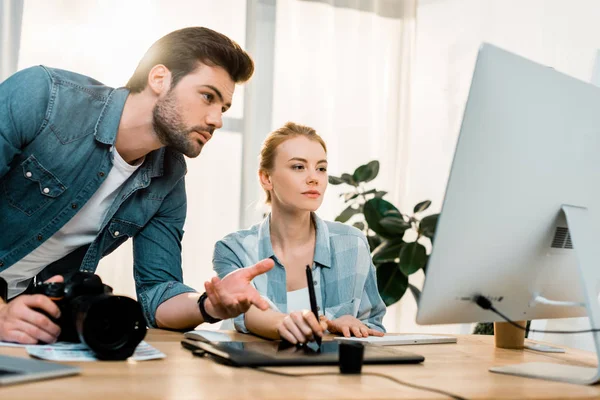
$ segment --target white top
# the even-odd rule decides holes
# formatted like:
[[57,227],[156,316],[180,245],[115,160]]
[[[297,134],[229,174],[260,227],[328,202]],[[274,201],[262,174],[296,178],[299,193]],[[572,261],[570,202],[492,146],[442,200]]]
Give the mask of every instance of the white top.
[[307,310],[311,310],[310,303],[308,288],[307,287],[302,289],[287,292],[287,313],[291,313],[297,311]]
[[21,260],[0,273],[0,277],[4,278],[8,284],[8,298],[11,298],[23,292],[28,286],[32,278],[45,268],[49,264],[60,259],[80,247],[89,244],[96,238],[107,212],[125,181],[136,171],[143,162],[143,158],[135,165],[128,164],[119,154],[113,146],[111,150],[113,157],[113,166],[105,180],[94,194],[72,219],[67,222],[61,229]]

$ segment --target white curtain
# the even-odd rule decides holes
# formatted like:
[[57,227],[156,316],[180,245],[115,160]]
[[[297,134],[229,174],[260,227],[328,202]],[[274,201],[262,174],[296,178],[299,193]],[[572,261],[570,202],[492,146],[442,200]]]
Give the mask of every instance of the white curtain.
[[[277,4],[273,101],[273,128],[281,127],[288,120],[312,126],[324,138],[328,147],[329,172],[333,175],[350,172],[360,165],[376,159],[381,162],[380,175],[373,183],[373,187],[390,192],[387,199],[403,208],[405,199],[406,145],[409,135],[409,100],[414,53],[416,1],[323,1],[279,0]],[[338,186],[330,186],[319,214],[332,221],[344,207],[338,195],[342,189]],[[389,331],[397,331],[395,307],[390,307],[384,323]]]
[[0,3],[0,83],[14,73],[17,69],[18,56],[19,52],[20,39],[23,5],[23,0],[2,0]]
[[[597,53],[600,48],[600,2],[593,0],[581,0],[568,2],[561,0],[421,0],[418,7],[417,54],[413,77],[412,102],[412,126],[407,169],[409,188],[407,196],[409,204],[427,197],[431,198],[438,212],[442,202],[478,49],[481,43],[485,41],[590,83]],[[590,349],[591,336],[556,335],[550,339]],[[402,306],[401,326],[411,330],[415,309],[414,303],[406,301]],[[574,329],[587,322],[567,321],[549,321],[548,329]],[[546,321],[535,321],[533,327],[541,329],[546,328]]]
[[[91,76],[115,88],[125,84],[144,53],[153,42],[168,32],[188,26],[205,26],[226,34],[243,46],[245,41],[246,0],[199,0],[192,2],[184,0],[143,0],[129,1],[113,0],[95,1],[63,0],[59,2],[40,0],[25,0],[19,64],[19,69],[40,64],[71,70]],[[204,282],[214,275],[212,271],[212,252],[214,243],[228,233],[238,229],[241,176],[241,133],[220,130],[197,159],[188,160],[188,173],[186,179],[188,202],[188,212],[183,243],[183,266],[185,282],[201,291]],[[119,293],[135,296],[132,272],[132,246],[130,241],[100,262],[98,274]],[[237,87],[232,107],[226,115],[230,118],[241,118],[243,113],[243,87]]]

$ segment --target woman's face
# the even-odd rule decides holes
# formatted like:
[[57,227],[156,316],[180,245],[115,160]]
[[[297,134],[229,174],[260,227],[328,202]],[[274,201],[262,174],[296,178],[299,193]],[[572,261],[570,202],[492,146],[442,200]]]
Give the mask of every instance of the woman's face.
[[316,211],[322,203],[328,181],[326,153],[320,143],[309,139],[304,136],[297,136],[281,143],[276,149],[273,168],[269,174],[261,173],[261,185],[271,193],[272,205],[292,210]]

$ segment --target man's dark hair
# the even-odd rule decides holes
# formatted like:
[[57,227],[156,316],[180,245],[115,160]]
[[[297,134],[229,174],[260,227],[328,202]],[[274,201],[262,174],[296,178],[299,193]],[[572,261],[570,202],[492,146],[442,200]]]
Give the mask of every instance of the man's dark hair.
[[140,62],[126,86],[133,93],[140,93],[146,86],[150,70],[156,65],[161,64],[167,67],[172,74],[171,89],[186,75],[196,70],[200,63],[211,66],[219,66],[225,69],[235,83],[243,83],[250,79],[254,71],[254,64],[250,56],[235,42],[226,36],[210,29],[203,27],[189,27],[172,32],[161,38],[150,47]]

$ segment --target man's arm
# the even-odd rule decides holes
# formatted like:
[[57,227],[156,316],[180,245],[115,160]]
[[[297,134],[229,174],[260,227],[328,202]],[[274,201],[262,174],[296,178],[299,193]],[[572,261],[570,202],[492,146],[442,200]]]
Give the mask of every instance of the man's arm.
[[[183,275],[181,265],[181,243],[186,213],[186,199],[184,179],[180,181],[164,200],[158,212],[134,238],[134,265],[137,291],[148,325],[155,327],[180,330],[192,328],[204,322],[197,303],[199,295],[193,288],[183,284]],[[205,309],[210,316],[221,319],[230,318],[244,312],[253,304],[262,309],[268,308],[267,303],[252,286],[251,282],[254,277],[271,269],[274,265],[272,260],[265,260],[252,267],[236,271],[221,279],[216,277],[204,284],[208,297],[205,303]]]
[[[222,279],[215,277],[210,281],[205,283],[205,287],[208,298],[205,303],[206,312],[212,317],[220,319],[233,318],[245,312],[253,305],[261,310],[268,310],[268,304],[260,295],[252,285],[251,282],[256,276],[266,272],[274,266],[274,262],[270,259],[265,259],[253,266],[232,272]],[[159,306],[156,313],[157,326],[161,328],[176,329],[190,329],[204,322],[197,303],[200,295],[196,293],[184,293],[168,299]]]
[[13,75],[0,84],[0,179],[6,175],[10,169],[14,157],[22,151],[44,128],[46,115],[49,105],[52,82],[48,72],[42,67],[33,67],[21,71]]

